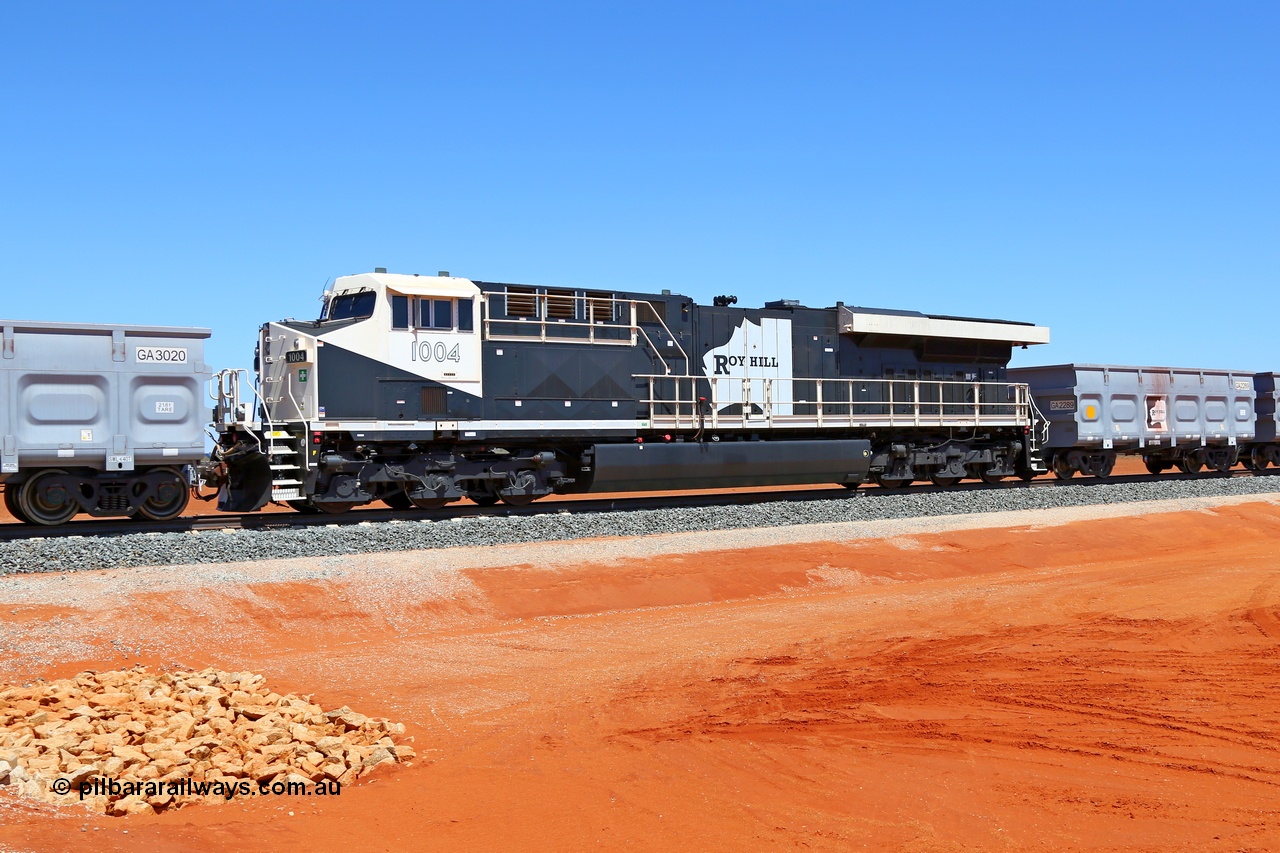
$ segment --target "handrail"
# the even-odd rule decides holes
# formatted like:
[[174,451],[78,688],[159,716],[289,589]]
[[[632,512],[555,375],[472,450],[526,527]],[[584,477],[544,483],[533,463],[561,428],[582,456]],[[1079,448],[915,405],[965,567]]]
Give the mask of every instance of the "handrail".
[[[248,381],[248,371],[244,368],[228,368],[215,373],[210,382],[217,385],[217,397],[210,391],[210,396],[217,404],[216,412],[221,421],[211,425],[216,426],[228,425],[225,412],[229,411],[231,416],[230,425],[237,425],[241,406],[240,393],[240,377],[242,373]],[[271,419],[266,402],[255,385],[249,384],[250,390],[261,405],[265,424],[274,432],[276,423]],[[262,443],[252,430],[246,430],[254,439],[261,453]]]
[[[482,335],[485,340],[518,341],[532,340],[558,342],[583,343],[594,345],[634,346],[641,338],[658,357],[668,376],[672,375],[666,354],[657,346],[641,324],[638,315],[638,307],[643,304],[649,308],[657,325],[661,327],[685,364],[689,366],[689,357],[652,302],[643,300],[590,296],[571,296],[555,294],[519,294],[534,297],[537,316],[497,318],[491,316],[488,308],[490,293],[482,293]],[[622,305],[628,312],[624,322],[609,320],[596,320],[594,314],[596,306],[607,302],[612,307]],[[552,303],[573,304],[574,319],[548,317],[546,308]],[[537,333],[519,334],[496,332],[493,326],[502,324],[535,328]],[[625,330],[629,332],[628,338],[598,338],[596,333],[599,328]],[[587,329],[587,336],[556,335],[548,329]],[[578,311],[579,303],[585,308],[580,315]],[[584,315],[586,320],[576,319]]]

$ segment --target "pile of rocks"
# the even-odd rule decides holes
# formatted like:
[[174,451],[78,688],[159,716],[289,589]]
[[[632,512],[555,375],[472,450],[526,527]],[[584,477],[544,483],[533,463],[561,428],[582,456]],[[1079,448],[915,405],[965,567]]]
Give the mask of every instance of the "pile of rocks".
[[0,784],[11,784],[22,794],[55,803],[83,802],[97,812],[115,815],[155,812],[197,802],[226,802],[235,798],[286,791],[305,794],[335,792],[380,766],[413,759],[415,751],[394,739],[404,734],[404,725],[361,715],[344,706],[327,712],[304,696],[278,694],[267,689],[264,676],[250,672],[229,673],[213,669],[152,673],[140,667],[123,671],[81,673],[73,678],[0,689]]

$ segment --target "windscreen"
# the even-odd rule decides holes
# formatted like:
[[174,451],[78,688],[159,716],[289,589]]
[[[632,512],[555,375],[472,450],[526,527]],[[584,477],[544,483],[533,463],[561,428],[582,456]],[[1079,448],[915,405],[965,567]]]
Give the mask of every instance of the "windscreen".
[[330,321],[354,319],[364,319],[372,315],[376,302],[376,294],[372,291],[362,291],[353,293],[345,293],[333,297],[326,306],[325,311],[321,318],[322,321]]

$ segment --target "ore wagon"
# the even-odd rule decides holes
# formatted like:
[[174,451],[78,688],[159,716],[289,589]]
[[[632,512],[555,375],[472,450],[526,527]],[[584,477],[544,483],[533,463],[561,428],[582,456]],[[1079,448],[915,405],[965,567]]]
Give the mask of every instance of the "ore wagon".
[[211,373],[204,361],[204,341],[211,335],[208,329],[122,325],[73,324],[0,320],[3,337],[0,365],[0,473],[7,509],[21,520],[42,525],[57,525],[82,512],[97,516],[137,516],[164,520],[181,514],[187,503],[195,465],[203,459],[209,410],[204,400]]

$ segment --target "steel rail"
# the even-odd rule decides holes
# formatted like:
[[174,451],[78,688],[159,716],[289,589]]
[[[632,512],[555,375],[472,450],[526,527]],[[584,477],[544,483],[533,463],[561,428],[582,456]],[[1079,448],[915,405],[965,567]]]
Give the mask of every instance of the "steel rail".
[[1012,478],[992,484],[975,481],[942,487],[924,483],[893,489],[870,486],[854,489],[839,487],[695,495],[655,493],[638,497],[586,497],[540,503],[522,507],[501,506],[483,507],[464,503],[436,510],[357,509],[339,515],[288,513],[230,513],[183,517],[165,522],[129,518],[79,519],[53,528],[17,523],[0,524],[0,542],[67,537],[110,537],[154,533],[198,533],[228,530],[273,530],[399,522],[404,523],[445,521],[471,517],[515,517],[555,514],[616,513],[658,509],[719,507],[781,502],[790,503],[853,498],[877,500],[901,496],[1082,486],[1089,487],[1166,482],[1199,482],[1227,478],[1280,477],[1280,468],[1257,471],[1241,469],[1221,474],[1185,474],[1179,473],[1119,475],[1105,478],[1085,477],[1064,480],[1042,477],[1028,482]]

